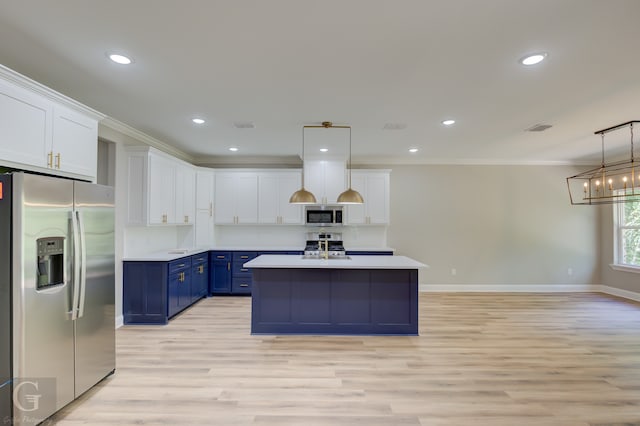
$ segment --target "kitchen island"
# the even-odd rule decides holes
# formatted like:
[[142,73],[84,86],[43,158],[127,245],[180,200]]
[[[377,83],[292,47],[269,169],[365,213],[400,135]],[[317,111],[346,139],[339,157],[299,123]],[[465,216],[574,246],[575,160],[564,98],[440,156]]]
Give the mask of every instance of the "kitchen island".
[[343,259],[308,259],[298,255],[262,255],[244,264],[245,268],[251,268],[253,275],[251,334],[411,335],[418,335],[418,269],[428,266],[404,256],[354,256]]

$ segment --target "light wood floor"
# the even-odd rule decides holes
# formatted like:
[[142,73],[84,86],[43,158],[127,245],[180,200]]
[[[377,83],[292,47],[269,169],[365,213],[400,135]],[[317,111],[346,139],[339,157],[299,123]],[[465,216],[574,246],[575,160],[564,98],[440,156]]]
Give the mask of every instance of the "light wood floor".
[[420,337],[287,336],[250,336],[250,298],[224,297],[205,299],[166,326],[124,327],[117,331],[117,372],[52,419],[59,425],[131,425],[135,424],[184,425],[500,425],[640,425],[640,304],[599,294],[420,294]]

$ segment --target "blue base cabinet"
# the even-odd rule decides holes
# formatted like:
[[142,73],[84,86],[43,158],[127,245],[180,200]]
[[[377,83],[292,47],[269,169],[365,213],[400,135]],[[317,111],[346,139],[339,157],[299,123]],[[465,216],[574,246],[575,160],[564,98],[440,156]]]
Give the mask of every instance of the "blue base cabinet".
[[211,251],[209,254],[210,269],[209,288],[209,295],[222,294],[231,294],[231,252]]
[[252,334],[329,334],[352,335],[418,335],[418,270],[350,269],[311,269],[265,268],[253,270],[252,320],[251,327]]
[[125,261],[123,267],[123,318],[125,324],[166,324],[170,318],[184,310],[205,295],[208,287],[207,254],[187,257],[168,262],[164,261]]
[[204,297],[207,297],[208,293],[209,273],[209,257],[208,253],[203,253],[203,254],[192,256],[191,277],[191,293],[190,295],[191,303],[193,303]]

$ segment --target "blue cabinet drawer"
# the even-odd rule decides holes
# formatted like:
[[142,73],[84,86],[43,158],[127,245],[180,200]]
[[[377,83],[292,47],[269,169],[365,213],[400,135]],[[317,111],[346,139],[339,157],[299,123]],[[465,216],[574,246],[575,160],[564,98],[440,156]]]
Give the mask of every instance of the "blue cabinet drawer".
[[242,277],[234,276],[232,282],[232,294],[251,294],[252,280],[250,276],[247,278]]
[[208,258],[208,253],[205,252],[191,257],[192,265],[198,265],[203,263],[207,263],[209,259]]
[[259,254],[256,252],[249,252],[235,251],[237,252],[233,252],[232,256],[233,262],[241,262],[243,263],[255,258]]
[[220,262],[231,262],[231,252],[211,251],[210,254],[210,261],[213,262],[217,261]]
[[251,273],[251,269],[243,267],[243,262],[235,262],[233,263],[232,272],[233,276],[246,276],[250,277],[252,272]]
[[190,257],[186,257],[184,258],[178,259],[170,262],[169,265],[169,274],[173,274],[173,273],[187,269],[191,267],[191,259]]

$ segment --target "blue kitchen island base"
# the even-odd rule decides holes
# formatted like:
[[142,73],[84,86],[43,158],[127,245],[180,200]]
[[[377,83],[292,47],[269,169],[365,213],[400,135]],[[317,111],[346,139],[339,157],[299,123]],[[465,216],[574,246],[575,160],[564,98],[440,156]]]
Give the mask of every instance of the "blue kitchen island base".
[[418,269],[314,269],[266,268],[253,270],[252,311],[251,334],[312,334],[335,335],[418,335]]

